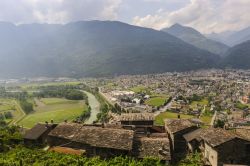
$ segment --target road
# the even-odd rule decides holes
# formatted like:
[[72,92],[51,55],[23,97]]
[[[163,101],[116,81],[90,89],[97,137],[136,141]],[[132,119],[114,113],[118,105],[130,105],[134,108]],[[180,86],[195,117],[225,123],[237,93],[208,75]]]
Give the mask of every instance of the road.
[[176,98],[172,98],[172,100],[165,106],[161,108],[160,109],[160,110],[155,112],[154,115],[155,116],[159,115],[160,113],[164,112],[172,106],[172,101]]
[[81,91],[84,93],[88,96],[88,99],[89,105],[91,108],[91,114],[89,118],[90,119],[87,119],[85,123],[88,124],[93,124],[93,122],[97,120],[97,115],[100,111],[100,104],[99,102],[94,95],[86,91]]
[[214,121],[215,121],[217,115],[217,111],[216,110],[212,118],[210,125],[213,126],[214,125]]
[[15,125],[20,121],[26,116],[26,114],[20,106],[17,101],[15,101],[16,109],[18,109],[22,114],[18,119],[11,121],[9,125]]

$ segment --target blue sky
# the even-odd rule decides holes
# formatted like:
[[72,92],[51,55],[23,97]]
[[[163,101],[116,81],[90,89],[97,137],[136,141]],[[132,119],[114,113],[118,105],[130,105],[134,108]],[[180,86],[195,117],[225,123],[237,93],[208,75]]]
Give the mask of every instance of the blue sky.
[[74,21],[87,20],[115,20],[124,22],[135,25],[158,29],[170,26],[175,23],[179,23],[184,25],[193,27],[204,33],[220,32],[234,30],[238,30],[250,26],[250,0],[0,0],[0,21],[5,21],[17,24],[30,23],[66,23]]

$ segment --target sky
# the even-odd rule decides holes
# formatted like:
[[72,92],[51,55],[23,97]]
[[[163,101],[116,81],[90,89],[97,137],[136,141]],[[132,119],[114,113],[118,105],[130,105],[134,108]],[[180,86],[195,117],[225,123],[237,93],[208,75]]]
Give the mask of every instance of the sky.
[[11,22],[16,24],[39,23],[57,23],[64,24],[70,22],[85,20],[113,20],[120,21],[135,25],[158,29],[158,30],[170,26],[175,23],[179,23],[183,25],[190,26],[206,34],[214,32],[219,33],[219,32],[239,30],[250,26],[250,0],[0,0],[0,21]]

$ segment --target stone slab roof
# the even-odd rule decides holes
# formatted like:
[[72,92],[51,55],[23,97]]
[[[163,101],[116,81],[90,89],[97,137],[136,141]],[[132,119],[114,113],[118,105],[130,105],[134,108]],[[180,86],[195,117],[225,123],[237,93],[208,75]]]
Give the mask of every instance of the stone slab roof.
[[37,124],[32,128],[29,130],[27,130],[24,136],[24,139],[36,140],[37,139],[41,136],[47,131],[51,129],[52,125],[51,124],[49,125],[39,123]]
[[197,125],[193,123],[188,119],[166,119],[165,122],[165,128],[169,130],[171,133],[175,133],[191,127],[195,126]]
[[118,117],[119,121],[154,121],[155,117],[154,119],[154,114],[152,113],[123,113]]
[[171,160],[171,157],[169,139],[166,137],[143,137],[139,138],[136,138],[134,142],[134,147],[133,151],[134,155],[138,157],[138,158],[153,157],[160,158],[158,159],[165,160]]
[[90,146],[108,148],[124,150],[132,150],[134,131],[122,129],[105,128],[99,127],[89,126],[85,126],[81,124],[69,123],[62,123],[57,126],[49,135],[51,136],[68,139],[74,142],[77,142],[90,145]]

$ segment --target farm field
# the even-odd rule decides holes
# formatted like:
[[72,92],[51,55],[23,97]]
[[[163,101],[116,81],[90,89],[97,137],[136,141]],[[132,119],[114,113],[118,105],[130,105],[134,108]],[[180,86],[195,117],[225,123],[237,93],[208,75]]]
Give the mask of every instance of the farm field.
[[[160,114],[155,117],[155,124],[160,125],[164,125],[164,119],[176,119],[178,117],[178,113],[168,112],[164,112]],[[204,122],[205,125],[209,125],[212,119],[212,116],[206,115],[204,115],[200,117],[200,119],[203,123]],[[195,118],[195,117],[191,115],[181,114],[180,115],[182,119],[186,119]]]
[[[176,119],[178,117],[178,113],[168,112],[164,112],[160,114],[155,117],[155,124],[160,125],[164,125],[164,119]],[[180,114],[181,118],[184,119],[194,118],[194,116],[190,115]]]
[[18,120],[21,116],[22,118],[23,113],[20,109],[19,105],[18,104],[14,99],[10,99],[0,98],[0,114],[3,115],[8,112],[11,113],[12,117],[10,118],[6,118],[5,116],[2,117],[5,117],[4,120],[5,122],[10,123],[10,122]]
[[164,104],[166,100],[166,98],[164,97],[155,97],[151,98],[145,101],[145,104],[152,106],[160,106]]
[[200,118],[205,124],[209,125],[212,119],[212,116],[201,116],[201,118]]
[[208,105],[208,100],[206,99],[204,99],[200,101],[194,101],[191,103],[191,107],[194,108],[196,108],[197,105],[203,105],[201,106]]
[[165,101],[168,100],[169,96],[165,95],[161,95],[157,94],[152,96],[150,97],[152,98],[147,99],[145,102],[145,104],[152,106],[157,106],[155,107],[160,106],[164,105]]
[[62,122],[62,121],[66,120],[70,121],[75,119],[77,117],[83,113],[83,111],[87,109],[87,108],[84,101],[74,101],[65,99],[57,98],[44,98],[40,99],[35,99],[36,107],[34,107],[35,112],[28,115],[24,118],[17,124],[22,125],[27,128],[31,128],[33,126],[37,123],[40,122],[45,123],[43,122],[48,121],[52,120],[56,123]]
[[69,100],[62,98],[41,98],[40,101],[46,105],[59,104],[73,104],[79,102],[77,101]]
[[130,89],[130,90],[136,93],[144,92],[148,89],[146,87],[142,86],[137,86]]

